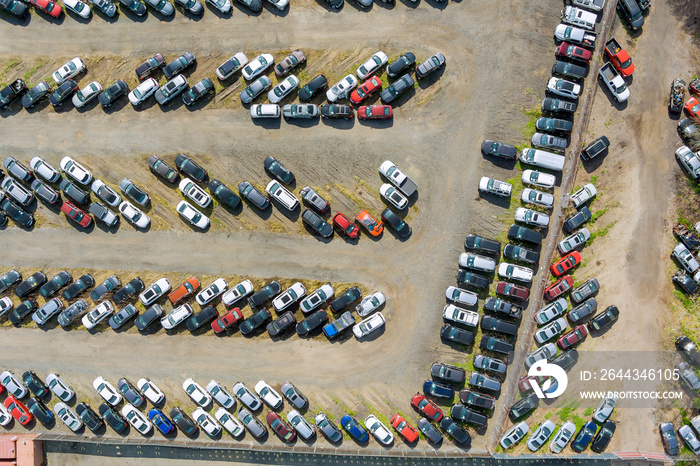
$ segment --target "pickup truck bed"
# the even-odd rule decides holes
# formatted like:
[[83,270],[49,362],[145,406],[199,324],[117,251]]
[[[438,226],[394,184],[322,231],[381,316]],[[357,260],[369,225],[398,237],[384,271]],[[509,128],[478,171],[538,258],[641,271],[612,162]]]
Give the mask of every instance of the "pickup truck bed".
[[630,93],[623,78],[618,74],[611,63],[606,63],[599,69],[599,78],[603,80],[614,98],[619,102],[625,102],[629,97]]
[[624,78],[628,77],[633,74],[635,68],[631,58],[627,51],[623,48],[615,38],[612,38],[605,43],[604,51],[613,65],[621,75]]
[[355,319],[350,311],[346,311],[336,320],[324,326],[323,329],[324,334],[329,338],[335,338],[341,333],[355,324]]

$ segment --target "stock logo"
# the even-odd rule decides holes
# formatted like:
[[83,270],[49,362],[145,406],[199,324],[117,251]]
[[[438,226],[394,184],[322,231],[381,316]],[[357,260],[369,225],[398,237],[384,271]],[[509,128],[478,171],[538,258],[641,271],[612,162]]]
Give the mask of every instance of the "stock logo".
[[558,365],[548,363],[546,359],[541,359],[531,366],[528,372],[528,376],[533,377],[553,377],[545,380],[541,388],[536,378],[529,380],[534,392],[538,398],[542,399],[547,398],[555,398],[561,395],[566,389],[568,382],[568,378],[566,372]]

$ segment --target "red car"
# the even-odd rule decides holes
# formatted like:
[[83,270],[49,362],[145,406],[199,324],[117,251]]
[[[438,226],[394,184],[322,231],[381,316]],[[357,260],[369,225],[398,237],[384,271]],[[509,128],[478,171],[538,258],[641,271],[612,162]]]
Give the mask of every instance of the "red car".
[[177,288],[172,291],[168,296],[172,304],[174,305],[186,298],[196,291],[200,286],[199,280],[195,277],[190,277],[181,285]]
[[551,265],[550,269],[552,273],[555,277],[559,277],[581,263],[582,259],[580,254],[578,251],[574,251],[553,264]]
[[408,424],[408,423],[401,415],[397,414],[391,418],[391,424],[402,437],[409,443],[413,443],[418,440],[419,434],[417,430]]
[[411,398],[411,405],[421,413],[431,420],[434,421],[439,422],[442,418],[444,414],[438,406],[429,400],[423,395],[418,393]]
[[360,230],[349,218],[339,211],[332,219],[333,225],[338,228],[341,232],[347,236],[352,239],[358,238]]
[[15,419],[22,425],[26,425],[32,421],[34,417],[29,411],[27,407],[13,395],[8,394],[4,402],[4,405]]
[[499,281],[496,288],[496,293],[504,296],[513,297],[522,300],[528,299],[530,290],[524,287],[512,284],[507,282]]
[[542,386],[542,383],[548,378],[545,376],[535,376],[537,377],[529,376],[525,376],[520,379],[518,383],[518,387],[521,393],[522,394],[526,393],[532,390],[532,385],[530,384],[530,380],[536,380],[538,385]]
[[382,83],[379,77],[373,76],[366,81],[360,86],[351,93],[350,97],[350,101],[355,104],[359,104],[373,93],[381,89]]
[[568,58],[585,63],[588,63],[592,55],[591,51],[578,46],[562,42],[556,50],[555,55],[558,57],[564,57]]
[[692,119],[696,121],[700,122],[700,104],[697,98],[692,97],[685,103],[685,110],[690,117]]
[[233,325],[239,321],[243,319],[243,314],[239,308],[234,308],[226,314],[213,322],[212,322],[211,326],[214,332],[218,334],[224,332]]
[[557,298],[564,293],[568,291],[572,288],[574,284],[574,279],[569,275],[567,275],[562,278],[554,283],[548,286],[544,291],[544,298],[551,301]]
[[296,436],[296,435],[293,429],[275,412],[271,412],[266,415],[266,420],[271,429],[279,436],[279,438],[286,442],[292,442]]
[[31,0],[31,4],[40,10],[46,13],[55,18],[61,17],[62,10],[61,6],[51,1],[47,0]]
[[373,236],[378,236],[382,234],[383,230],[383,223],[373,218],[367,211],[363,209],[356,214],[355,219],[360,224]]
[[560,337],[557,341],[558,346],[563,350],[566,350],[576,345],[585,339],[588,334],[587,330],[586,325],[579,325],[569,332]]
[[363,120],[366,119],[389,119],[393,117],[393,111],[391,105],[374,105],[370,106],[362,106],[358,108],[358,118]]
[[691,94],[697,97],[700,97],[700,79],[696,78],[695,77],[688,85],[688,89]]
[[92,217],[87,213],[80,209],[70,202],[64,202],[60,210],[67,215],[65,216],[78,224],[83,227],[88,227],[92,222]]

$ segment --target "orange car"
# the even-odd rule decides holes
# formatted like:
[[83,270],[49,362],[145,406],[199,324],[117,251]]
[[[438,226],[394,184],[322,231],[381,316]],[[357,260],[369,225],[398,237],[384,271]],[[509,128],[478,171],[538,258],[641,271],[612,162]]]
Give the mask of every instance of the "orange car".
[[685,103],[685,110],[692,119],[700,123],[700,103],[696,97],[692,97]]
[[410,425],[401,415],[397,414],[391,418],[391,424],[397,431],[408,443],[413,443],[417,441],[419,437],[418,431]]
[[379,236],[383,231],[383,223],[373,218],[367,211],[363,209],[356,214],[355,219],[358,223],[364,227],[372,236]]
[[181,285],[170,293],[168,297],[172,303],[174,305],[191,295],[195,291],[200,287],[200,283],[198,279],[194,277],[190,277]]

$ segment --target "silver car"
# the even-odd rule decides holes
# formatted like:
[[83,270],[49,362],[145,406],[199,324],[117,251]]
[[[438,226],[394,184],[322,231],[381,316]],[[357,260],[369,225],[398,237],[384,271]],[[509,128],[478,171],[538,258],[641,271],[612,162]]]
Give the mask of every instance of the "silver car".
[[166,0],[144,0],[145,4],[151,7],[157,11],[161,14],[165,16],[169,16],[173,14],[175,10],[174,9],[173,5]]
[[157,102],[162,105],[167,103],[187,88],[189,84],[187,79],[183,74],[178,74],[164,85],[158,88],[155,92],[155,97]]
[[437,53],[416,67],[416,77],[420,79],[425,77],[439,68],[445,64],[445,56],[441,53]]
[[238,418],[244,425],[254,437],[259,438],[263,437],[267,431],[263,424],[249,411],[245,408],[241,408],[238,413]]
[[240,93],[240,97],[243,104],[247,104],[251,102],[260,95],[267,89],[271,86],[271,80],[266,76],[262,76],[254,81]]
[[558,150],[564,150],[568,146],[568,142],[565,138],[549,135],[544,133],[536,132],[531,139],[532,144],[539,147]]
[[187,10],[190,14],[198,15],[203,13],[203,7],[201,3],[197,0],[175,0],[175,4],[176,3],[180,5]]
[[288,104],[283,106],[282,111],[284,118],[293,119],[291,118],[308,119],[313,119],[318,117],[318,106],[315,104]]

